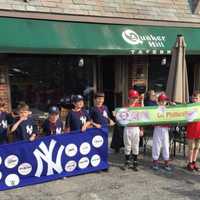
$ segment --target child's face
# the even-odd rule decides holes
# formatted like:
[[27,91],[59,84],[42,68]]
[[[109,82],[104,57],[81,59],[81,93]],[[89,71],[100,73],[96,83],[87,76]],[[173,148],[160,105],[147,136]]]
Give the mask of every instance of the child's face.
[[138,101],[138,98],[136,97],[132,97],[134,98],[130,98],[129,101],[130,103],[134,103]]
[[74,105],[76,109],[80,109],[84,107],[84,101],[82,100],[79,101],[74,103]]
[[20,110],[19,113],[20,118],[24,117],[22,118],[28,118],[29,114],[30,116],[30,111],[26,110]]
[[4,112],[5,111],[5,107],[3,106],[0,107],[0,112]]
[[105,97],[97,97],[95,100],[96,105],[98,106],[102,106],[103,104],[105,99],[103,98]]
[[159,105],[165,106],[167,103],[167,101],[159,101],[159,103],[158,101]]
[[156,97],[155,93],[150,95],[150,100],[155,101],[156,101]]
[[200,102],[200,96],[198,94],[197,96],[193,96],[192,98],[192,102],[195,103],[196,103]]
[[55,113],[53,113],[49,115],[49,121],[53,123],[54,123],[58,120],[59,116],[59,114]]

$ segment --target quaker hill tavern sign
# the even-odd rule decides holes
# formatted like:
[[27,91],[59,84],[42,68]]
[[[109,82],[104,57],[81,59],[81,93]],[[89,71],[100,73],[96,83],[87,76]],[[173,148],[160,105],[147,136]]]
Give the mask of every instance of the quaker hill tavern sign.
[[139,45],[141,46],[142,44],[142,48],[140,49],[135,49],[131,50],[131,54],[171,54],[171,50],[165,50],[166,36],[163,35],[147,34],[140,35],[133,30],[129,29],[126,29],[126,30],[122,32],[122,36],[125,41],[130,44],[135,46]]

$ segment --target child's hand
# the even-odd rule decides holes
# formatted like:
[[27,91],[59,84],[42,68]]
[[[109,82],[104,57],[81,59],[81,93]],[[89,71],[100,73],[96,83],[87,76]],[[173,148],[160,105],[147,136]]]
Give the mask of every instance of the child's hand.
[[100,124],[96,124],[96,128],[101,128],[101,125]]
[[81,129],[82,132],[85,132],[87,128],[86,124],[85,126],[84,124]]
[[110,120],[109,124],[110,126],[114,126],[115,124],[116,123],[112,120]]
[[34,141],[36,139],[36,135],[34,134],[33,133],[29,139],[30,141]]
[[20,122],[27,120],[27,117],[20,117],[20,121],[19,119]]
[[93,122],[91,122],[91,125],[93,125],[93,127],[97,128],[101,128],[101,125]]
[[116,111],[112,111],[113,116],[115,117],[116,115]]

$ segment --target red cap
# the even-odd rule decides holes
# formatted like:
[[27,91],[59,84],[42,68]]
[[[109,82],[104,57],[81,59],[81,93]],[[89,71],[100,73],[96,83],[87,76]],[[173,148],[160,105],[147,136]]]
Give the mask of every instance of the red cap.
[[129,89],[128,96],[130,98],[138,98],[139,97],[139,93],[135,90],[131,89],[130,91]]
[[163,93],[159,95],[158,100],[159,101],[165,101],[169,100],[167,96]]

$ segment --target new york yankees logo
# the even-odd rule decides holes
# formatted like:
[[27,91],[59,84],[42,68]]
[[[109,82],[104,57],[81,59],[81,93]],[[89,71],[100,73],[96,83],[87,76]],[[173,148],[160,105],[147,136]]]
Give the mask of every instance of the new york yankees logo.
[[31,125],[32,126],[27,125],[26,127],[26,131],[30,136],[32,134],[33,130],[33,126]]
[[34,152],[33,153],[37,160],[37,169],[35,175],[36,177],[40,177],[43,171],[43,162],[44,160],[47,164],[48,165],[47,170],[47,176],[54,174],[53,170],[54,170],[58,173],[61,173],[63,170],[61,163],[61,159],[62,153],[64,149],[64,147],[62,144],[59,148],[57,154],[56,161],[55,163],[52,159],[54,150],[56,143],[56,141],[55,140],[51,140],[49,147],[49,150],[47,147],[45,143],[43,142],[41,142],[39,146],[40,150],[38,149],[34,150]]
[[1,125],[3,129],[5,129],[9,126],[8,125],[6,120],[2,120],[0,124],[0,127]]
[[80,119],[82,124],[85,124],[86,122],[86,117],[85,116],[81,116]]
[[61,128],[61,127],[57,128],[56,129],[56,134],[61,134],[62,129]]

